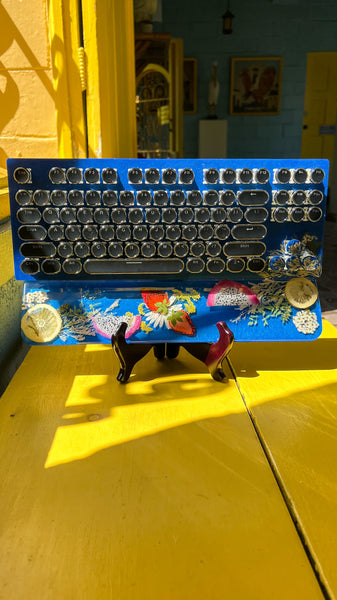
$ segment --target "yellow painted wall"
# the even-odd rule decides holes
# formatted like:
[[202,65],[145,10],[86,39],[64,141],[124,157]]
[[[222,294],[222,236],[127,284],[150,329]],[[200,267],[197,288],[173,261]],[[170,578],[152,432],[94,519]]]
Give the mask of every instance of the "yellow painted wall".
[[47,0],[2,0],[0,6],[0,167],[5,167],[7,157],[50,157],[58,155],[57,137],[51,56],[48,29]]

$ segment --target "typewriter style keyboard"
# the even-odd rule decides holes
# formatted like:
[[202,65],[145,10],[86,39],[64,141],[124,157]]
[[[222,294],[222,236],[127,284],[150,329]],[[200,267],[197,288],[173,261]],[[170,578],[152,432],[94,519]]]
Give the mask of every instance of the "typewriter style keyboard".
[[[327,161],[300,160],[176,159],[167,160],[133,159],[9,159],[8,168],[16,278],[24,280],[104,280],[114,282],[160,280],[197,280],[206,281],[237,277],[245,279],[265,272],[280,271],[280,255],[274,252],[286,238],[290,244],[302,239],[304,234],[312,235],[322,244],[327,187]],[[289,267],[285,261],[281,268],[285,273]]]

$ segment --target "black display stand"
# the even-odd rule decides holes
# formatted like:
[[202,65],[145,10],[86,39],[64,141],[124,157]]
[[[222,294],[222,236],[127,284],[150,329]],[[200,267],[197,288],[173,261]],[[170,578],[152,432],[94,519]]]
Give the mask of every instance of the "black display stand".
[[217,326],[220,336],[218,341],[214,343],[164,343],[153,344],[151,343],[127,343],[125,339],[125,334],[127,327],[127,323],[122,323],[117,332],[111,338],[112,345],[118,357],[120,365],[120,369],[116,379],[122,383],[126,383],[130,376],[134,365],[142,358],[153,348],[155,357],[159,360],[166,358],[173,359],[178,356],[180,347],[184,348],[193,356],[204,363],[215,381],[225,382],[226,376],[222,369],[222,363],[224,359],[230,351],[234,342],[234,336],[224,321],[219,321]]

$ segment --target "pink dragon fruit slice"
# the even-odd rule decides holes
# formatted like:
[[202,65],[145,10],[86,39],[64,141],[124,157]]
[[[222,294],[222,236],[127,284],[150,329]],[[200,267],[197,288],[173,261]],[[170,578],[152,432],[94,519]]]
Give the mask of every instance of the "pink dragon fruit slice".
[[[110,339],[112,335],[116,333],[121,323],[127,321],[126,319],[120,316],[110,315],[104,315],[98,314],[92,318],[92,322],[95,330],[98,334],[105,338]],[[139,329],[141,321],[141,316],[136,314],[131,320],[128,325],[125,336],[126,340],[128,338]]]

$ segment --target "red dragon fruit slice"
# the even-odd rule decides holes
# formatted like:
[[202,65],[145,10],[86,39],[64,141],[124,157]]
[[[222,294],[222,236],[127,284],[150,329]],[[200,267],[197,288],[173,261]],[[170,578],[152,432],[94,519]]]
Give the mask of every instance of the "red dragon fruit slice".
[[240,305],[245,302],[255,305],[259,304],[258,298],[250,288],[241,283],[229,280],[222,280],[215,285],[209,293],[207,300],[207,306],[211,307],[216,306],[231,306]]

